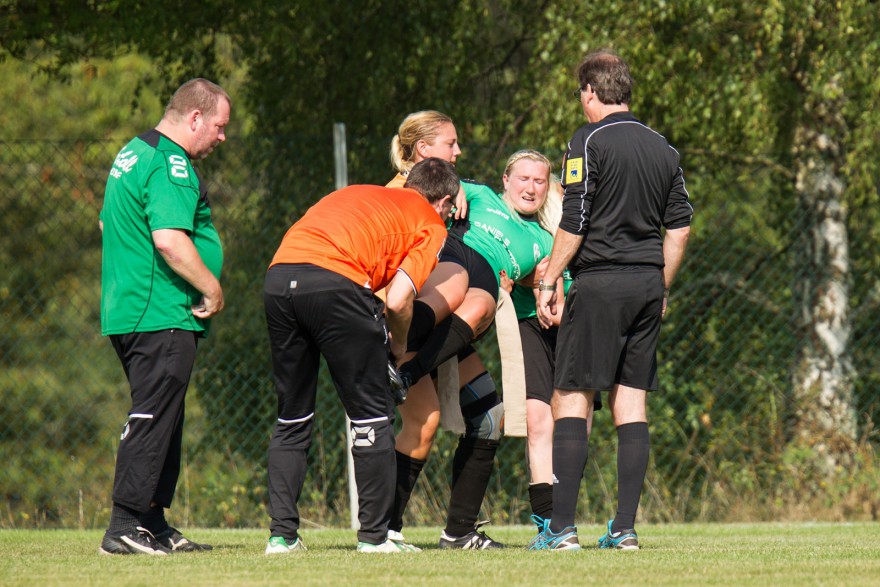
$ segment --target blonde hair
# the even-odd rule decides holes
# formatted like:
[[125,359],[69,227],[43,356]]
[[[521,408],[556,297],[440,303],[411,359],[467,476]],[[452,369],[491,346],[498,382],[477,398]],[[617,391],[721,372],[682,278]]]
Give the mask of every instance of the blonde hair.
[[[555,232],[561,217],[561,202],[554,196],[550,192],[550,187],[549,183],[556,177],[552,175],[553,167],[551,161],[540,152],[533,150],[521,150],[512,154],[507,161],[504,172],[504,176],[509,176],[514,165],[520,161],[526,159],[546,165],[548,174],[548,190],[543,203],[537,214],[539,223],[543,228],[552,234]],[[519,214],[514,214],[515,217],[519,218]],[[505,197],[505,202],[510,206]]]
[[544,205],[539,212],[538,216],[538,220],[541,226],[547,231],[554,236],[561,220],[562,212],[562,200],[564,193],[560,180],[555,174],[551,174],[547,198]]
[[390,157],[393,168],[401,173],[408,173],[415,163],[415,146],[421,139],[431,144],[439,133],[439,128],[444,124],[453,124],[452,118],[440,112],[432,110],[426,110],[409,114],[400,125],[397,133],[391,141]]

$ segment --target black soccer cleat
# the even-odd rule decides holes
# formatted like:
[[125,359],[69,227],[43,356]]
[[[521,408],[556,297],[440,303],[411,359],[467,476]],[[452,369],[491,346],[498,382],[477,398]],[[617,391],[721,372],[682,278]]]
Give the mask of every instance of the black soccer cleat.
[[396,405],[400,405],[405,402],[411,382],[406,373],[402,373],[397,370],[393,361],[389,360],[388,365],[388,374],[389,384],[392,396]]
[[443,530],[439,542],[439,548],[446,549],[479,550],[504,548],[504,545],[492,539],[479,529],[489,522],[486,521],[475,524],[474,530],[460,537],[454,537],[447,534],[445,530]]
[[184,536],[175,528],[169,526],[167,530],[156,535],[157,542],[166,548],[173,552],[196,552],[209,551],[213,550],[212,545],[195,543]]
[[118,533],[105,532],[98,553],[110,555],[140,554],[155,555],[168,555],[172,550],[160,544],[150,532],[141,526]]

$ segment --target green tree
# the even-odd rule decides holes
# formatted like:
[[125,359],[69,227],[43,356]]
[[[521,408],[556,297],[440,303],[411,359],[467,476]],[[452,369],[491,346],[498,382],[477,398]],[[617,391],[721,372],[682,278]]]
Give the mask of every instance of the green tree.
[[[5,140],[21,136],[81,136],[83,125],[101,137],[127,140],[126,114],[154,125],[159,99],[185,79],[199,74],[231,88],[234,100],[232,140],[203,164],[229,256],[224,282],[228,304],[218,335],[199,355],[210,368],[196,374],[196,388],[210,390],[212,401],[198,411],[218,434],[202,441],[225,444],[229,454],[250,457],[235,478],[253,478],[261,462],[272,395],[260,297],[262,273],[284,231],[312,202],[333,188],[331,124],[344,121],[348,129],[350,180],[382,183],[392,175],[386,150],[402,116],[425,107],[444,110],[455,119],[465,151],[458,168],[467,176],[492,182],[505,155],[522,146],[535,147],[558,159],[574,129],[584,121],[573,91],[572,69],[591,48],[612,47],[631,63],[637,82],[633,111],[679,148],[696,208],[693,243],[673,295],[661,346],[662,393],[651,399],[658,474],[651,477],[645,516],[686,518],[775,512],[800,489],[792,479],[819,480],[850,460],[858,419],[880,416],[872,391],[879,385],[876,317],[879,305],[880,173],[874,152],[880,139],[878,63],[880,52],[876,3],[869,0],[741,2],[714,0],[578,3],[571,0],[457,0],[448,4],[370,0],[359,5],[258,0],[244,7],[226,0],[214,0],[191,12],[163,0],[147,5],[116,2],[0,2],[0,57],[9,68],[28,61],[52,77],[4,76],[6,104],[32,103],[44,113],[8,108],[0,116]],[[3,163],[22,201],[4,200],[4,243],[0,256],[13,270],[0,291],[7,327],[3,361],[33,325],[21,300],[53,304],[53,293],[35,287],[42,265],[17,264],[18,258],[42,254],[37,245],[15,235],[17,227],[34,225],[46,236],[44,198],[63,201],[70,181],[32,164],[33,154]],[[315,503],[334,503],[341,462],[317,441],[323,479],[315,485]],[[234,524],[236,507],[222,497],[230,464],[219,451],[208,482],[223,523]],[[90,228],[82,237],[90,254],[74,262],[81,271],[95,271],[95,237]],[[78,288],[77,275],[64,260],[45,258],[47,268]],[[94,158],[106,158],[85,147],[63,177],[76,177]],[[339,446],[340,413],[317,424]],[[595,465],[609,479],[614,463],[597,450]],[[607,496],[596,490],[583,514],[590,516]],[[40,385],[57,391],[61,381],[83,379],[77,372]],[[118,95],[98,88],[81,80],[110,80]],[[51,326],[60,339],[79,325]],[[23,367],[16,382],[33,381],[35,374]],[[151,59],[149,68],[138,67],[133,52]],[[72,85],[56,96],[58,78]]]
[[[536,85],[554,97],[530,119],[526,136],[552,146],[564,137],[545,132],[565,121],[569,133],[577,124],[577,106],[560,100],[574,85],[573,77],[557,64],[575,65],[588,50],[611,46],[631,62],[637,82],[634,111],[681,148],[693,182],[699,228],[701,213],[718,214],[723,201],[739,191],[732,181],[749,190],[759,190],[775,216],[775,228],[767,232],[763,220],[749,221],[744,234],[731,224],[731,236],[769,239],[756,269],[791,247],[797,252],[789,269],[789,289],[762,303],[774,304],[791,295],[791,326],[797,346],[789,360],[791,395],[789,439],[814,449],[818,466],[827,472],[850,461],[856,433],[856,405],[853,395],[857,377],[852,368],[850,294],[853,277],[848,236],[853,227],[876,242],[877,163],[870,155],[880,124],[873,104],[877,101],[878,31],[876,3],[864,0],[846,2],[786,0],[764,3],[747,3],[719,0],[686,0],[679,2],[606,2],[591,6],[586,19],[576,2],[557,2],[547,11],[547,25],[533,65],[548,72]],[[744,280],[731,285],[742,296],[753,296],[755,283]],[[847,220],[851,206],[867,214],[875,223]],[[709,239],[736,248],[743,244],[709,235]]]

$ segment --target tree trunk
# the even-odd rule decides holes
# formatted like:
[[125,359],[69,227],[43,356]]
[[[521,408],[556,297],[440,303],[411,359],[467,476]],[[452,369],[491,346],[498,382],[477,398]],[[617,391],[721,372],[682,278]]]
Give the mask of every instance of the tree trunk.
[[853,402],[854,370],[849,355],[851,325],[848,314],[851,281],[845,208],[840,201],[845,187],[839,173],[843,159],[842,143],[846,132],[840,112],[831,104],[816,106],[809,118],[810,129],[802,126],[796,134],[796,189],[807,221],[797,272],[796,301],[800,307],[798,322],[800,347],[793,373],[793,391],[796,417],[795,440],[803,446],[813,447],[816,457],[816,465],[830,475],[851,462],[857,431],[857,420]]

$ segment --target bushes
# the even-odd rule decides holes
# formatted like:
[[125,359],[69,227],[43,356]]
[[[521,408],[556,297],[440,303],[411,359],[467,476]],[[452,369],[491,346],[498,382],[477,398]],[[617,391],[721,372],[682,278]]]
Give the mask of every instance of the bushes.
[[[855,396],[862,430],[851,468],[827,479],[813,465],[812,448],[794,443],[791,428],[794,406],[789,376],[796,346],[790,285],[797,275],[786,243],[796,236],[798,223],[785,221],[754,233],[742,218],[744,209],[762,209],[759,192],[740,192],[736,198],[706,202],[683,270],[673,290],[659,348],[661,390],[648,396],[653,455],[639,515],[651,521],[780,519],[875,519],[878,508],[874,428],[877,339],[872,318],[876,303],[870,279],[855,280],[853,358],[856,367]],[[9,169],[40,152],[44,161],[63,156],[81,157],[78,164],[53,164],[53,174],[21,184],[31,194],[18,209],[6,200],[2,209],[18,211],[0,217],[1,250],[32,252],[0,276],[0,395],[0,493],[5,498],[1,527],[102,527],[107,521],[117,438],[128,407],[128,388],[110,344],[99,335],[100,251],[95,225],[100,203],[76,197],[101,174],[95,166],[111,161],[118,145],[103,142],[72,150],[34,141],[21,151],[8,144],[0,150],[0,159]],[[283,198],[270,193],[260,181],[260,167],[247,162],[250,146],[232,141],[223,147],[208,172],[214,215],[228,254],[223,279],[228,307],[200,348],[188,401],[184,465],[173,517],[176,523],[230,527],[266,525],[265,455],[275,416],[275,400],[261,299],[263,273],[285,229],[324,187],[316,176],[290,187]],[[306,524],[348,525],[344,415],[329,378],[321,376],[309,476],[301,505]],[[616,496],[615,435],[607,408],[597,413],[578,517],[601,524],[614,512]],[[524,439],[504,438],[483,513],[497,523],[527,523],[529,513]],[[443,523],[455,436],[441,432],[407,514],[407,524]],[[497,353],[490,335],[478,347],[496,381],[500,381]],[[22,219],[43,224],[38,232],[19,229]],[[769,216],[790,214],[776,202]]]

